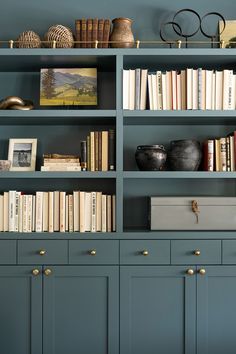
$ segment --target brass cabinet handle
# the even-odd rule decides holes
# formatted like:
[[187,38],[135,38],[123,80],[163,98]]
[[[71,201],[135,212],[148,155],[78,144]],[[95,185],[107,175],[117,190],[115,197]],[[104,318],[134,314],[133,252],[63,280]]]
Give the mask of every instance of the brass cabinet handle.
[[91,256],[95,256],[97,252],[96,251],[94,248],[93,250],[89,251],[89,253]]
[[50,269],[45,269],[44,271],[44,275],[49,276],[52,274],[52,270]]
[[193,269],[191,269],[191,268],[187,270],[186,273],[191,276],[195,274],[193,273],[195,273]]
[[196,256],[200,256],[201,255],[201,251],[198,249],[194,251],[194,255]]
[[32,273],[34,276],[38,276],[40,274],[40,270],[38,269],[34,269],[33,268]]
[[205,275],[206,274],[206,270],[202,268],[199,270],[199,274],[201,275]]
[[44,249],[43,249],[39,251],[39,255],[42,256],[44,256],[46,254],[46,250]]
[[148,256],[149,255],[149,251],[147,250],[143,250],[142,253],[143,256]]

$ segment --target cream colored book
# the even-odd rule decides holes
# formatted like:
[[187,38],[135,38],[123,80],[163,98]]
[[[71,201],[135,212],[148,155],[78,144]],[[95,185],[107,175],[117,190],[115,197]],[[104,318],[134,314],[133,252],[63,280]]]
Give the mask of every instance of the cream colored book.
[[89,192],[85,192],[85,231],[90,232],[91,232],[91,193]]
[[173,102],[172,87],[172,80],[171,71],[167,71],[166,74],[166,94],[167,106],[167,110],[171,110],[173,109],[172,100]]
[[212,110],[215,110],[216,108],[216,76],[215,72],[213,72],[212,79]]
[[187,68],[186,71],[186,83],[187,101],[187,110],[191,110],[192,109],[193,95],[192,85],[193,79],[193,69],[189,68]]
[[187,108],[187,79],[186,70],[181,70],[181,75],[180,73],[181,77],[181,110],[186,110]]
[[236,168],[235,163],[235,147],[234,136],[230,136],[230,161],[231,171],[235,171]]
[[32,195],[27,195],[27,210],[28,208],[27,215],[27,232],[30,233],[32,232]]
[[233,77],[233,70],[223,70],[223,110],[231,110],[236,108],[234,106],[233,108],[233,104],[232,95],[234,90],[233,86],[234,82]]
[[0,232],[3,232],[4,228],[4,199],[3,195],[0,195]]
[[197,110],[198,108],[198,71],[197,69],[193,69],[192,74],[192,108],[193,110]]
[[151,78],[152,92],[153,105],[153,109],[156,110],[158,109],[158,102],[157,85],[157,78],[156,74],[151,74]]
[[70,196],[66,195],[66,204],[65,202],[66,206],[66,216],[65,227],[65,231],[68,232],[69,230],[69,197]]
[[181,73],[179,72],[177,72],[176,81],[176,93],[177,97],[176,102],[176,108],[177,110],[181,110],[182,104],[182,100],[181,83]]
[[123,109],[129,109],[129,70],[123,70]]
[[96,192],[96,230],[97,232],[101,232],[102,230],[102,192]]
[[91,192],[91,232],[96,232],[96,192]]
[[61,163],[55,163],[47,162],[49,163],[44,163],[44,166],[47,167],[80,167],[80,162],[73,162],[69,163],[71,162],[67,163],[69,162]]
[[19,200],[21,193],[21,192],[16,191],[15,196],[15,219],[14,223],[15,225],[15,232],[19,232]]
[[108,171],[108,131],[102,131],[102,171]]
[[43,200],[44,192],[37,191],[36,194],[36,220],[35,218],[36,226],[35,231],[38,232],[42,232],[43,230]]
[[51,164],[62,164],[66,163],[67,164],[76,163],[80,164],[80,160],[79,157],[77,158],[45,158],[43,159],[44,165]]
[[206,70],[202,69],[202,79],[201,96],[201,105],[200,109],[202,110],[206,110]]
[[213,80],[213,70],[206,70],[206,91],[205,89],[206,95],[206,110],[211,110],[212,108],[212,92],[213,86],[212,88]]
[[106,232],[107,230],[107,197],[106,195],[102,195],[102,232]]
[[66,172],[81,171],[81,166],[62,166],[54,164],[55,165],[47,166],[41,166],[41,171],[44,172]]
[[134,110],[135,108],[135,70],[131,69],[129,71],[129,108],[130,110]]
[[107,195],[107,232],[111,232],[112,228],[112,208],[111,195]]
[[177,72],[174,70],[172,70],[171,73],[171,77],[172,85],[171,83],[172,91],[172,109],[175,110],[177,109]]
[[54,230],[55,232],[59,232],[60,228],[60,192],[58,191],[54,191],[54,214],[53,218]]
[[23,232],[25,233],[27,232],[27,228],[28,212],[28,197],[27,195],[23,195]]
[[162,90],[162,104],[163,110],[167,110],[167,91],[166,76],[166,72],[162,72],[161,76]]
[[79,224],[80,226],[79,213],[80,204],[79,197],[79,191],[74,191],[73,194],[74,203],[73,201],[74,210],[74,214],[73,216],[74,224],[74,232],[79,232]]
[[73,205],[74,205],[73,199],[73,195],[71,194],[69,194],[69,232],[73,232],[74,230],[74,209]]
[[149,108],[150,110],[154,110],[153,97],[152,81],[152,79],[151,74],[148,74],[148,90],[149,104]]
[[162,94],[162,86],[161,71],[157,71],[156,73],[157,79],[157,108],[158,110],[162,110],[163,109]]
[[15,201],[16,191],[9,191],[9,232],[15,232]]
[[4,192],[4,232],[8,232],[9,230],[9,192]]
[[43,192],[43,232],[48,232],[49,230],[49,209],[48,211],[49,203],[49,193],[47,192]]
[[221,71],[217,71],[215,72],[216,76],[215,97],[215,106],[216,110],[222,110],[223,108],[223,72]]
[[23,231],[23,196],[24,195],[20,194],[19,199],[19,233],[22,233]]
[[54,232],[54,192],[50,191],[48,193],[48,209],[49,219],[48,224],[49,222],[48,228],[50,233]]
[[35,232],[36,224],[35,220],[36,216],[36,197],[34,194],[32,197],[32,232]]
[[90,171],[95,171],[95,136],[94,132],[90,132]]
[[144,110],[146,109],[147,93],[147,80],[148,70],[146,69],[141,69],[141,81],[140,98],[140,110]]
[[79,228],[81,233],[85,232],[85,193],[84,191],[80,191],[80,197],[79,195],[80,201],[80,206],[79,211],[80,215],[79,218],[80,222],[80,226]]
[[114,195],[112,195],[112,232],[115,232],[116,230],[116,196]]
[[60,196],[59,194],[60,202],[60,213],[59,211],[60,217],[60,232],[65,232],[66,230],[66,198],[66,192],[62,191],[60,191]]

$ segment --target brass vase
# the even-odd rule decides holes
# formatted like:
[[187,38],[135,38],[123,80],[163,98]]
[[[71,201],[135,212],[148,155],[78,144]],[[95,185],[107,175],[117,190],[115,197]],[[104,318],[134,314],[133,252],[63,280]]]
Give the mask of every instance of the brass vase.
[[116,18],[112,20],[113,25],[113,29],[110,37],[110,41],[118,42],[116,43],[111,43],[111,47],[114,48],[132,48],[134,45],[134,37],[132,32],[131,27],[133,21],[131,19],[127,18]]

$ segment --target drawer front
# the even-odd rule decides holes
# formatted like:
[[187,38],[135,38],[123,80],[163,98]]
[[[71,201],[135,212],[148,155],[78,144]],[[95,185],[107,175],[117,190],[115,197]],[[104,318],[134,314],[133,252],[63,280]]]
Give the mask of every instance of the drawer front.
[[223,264],[236,264],[236,240],[224,240],[222,244],[222,256]]
[[1,240],[0,243],[0,264],[16,264],[16,240]]
[[171,241],[171,264],[221,264],[221,240],[209,240],[211,241],[205,240],[177,240],[175,241]]
[[115,240],[73,240],[69,242],[69,264],[85,264],[87,265],[91,264],[104,264],[102,265],[111,264],[119,264],[119,241]]
[[157,264],[170,264],[170,241],[156,240],[130,240],[128,241],[121,241],[120,246],[120,258],[121,264],[140,264],[144,265]]
[[18,263],[21,264],[68,264],[68,241],[64,240],[35,240],[33,241],[23,240],[18,242]]

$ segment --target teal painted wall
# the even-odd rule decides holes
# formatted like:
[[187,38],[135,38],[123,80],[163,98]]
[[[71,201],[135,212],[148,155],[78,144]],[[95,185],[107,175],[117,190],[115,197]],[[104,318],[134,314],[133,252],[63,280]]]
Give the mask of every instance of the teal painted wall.
[[[133,27],[136,38],[143,39],[153,39],[159,37],[159,31],[160,23],[172,17],[174,12],[182,8],[192,8],[199,12],[201,16],[210,11],[217,11],[222,13],[226,19],[231,19],[236,18],[236,4],[235,0],[213,0],[200,0],[196,1],[190,0],[178,0],[180,1],[167,0],[71,0],[2,0],[0,12],[0,39],[15,39],[20,32],[28,29],[32,29],[43,35],[49,26],[53,24],[60,23],[74,28],[74,19],[84,17],[92,17],[113,18],[122,16],[131,17],[134,21]],[[217,30],[216,19],[211,17],[207,22],[213,29]],[[185,21],[187,26],[190,21]]]

